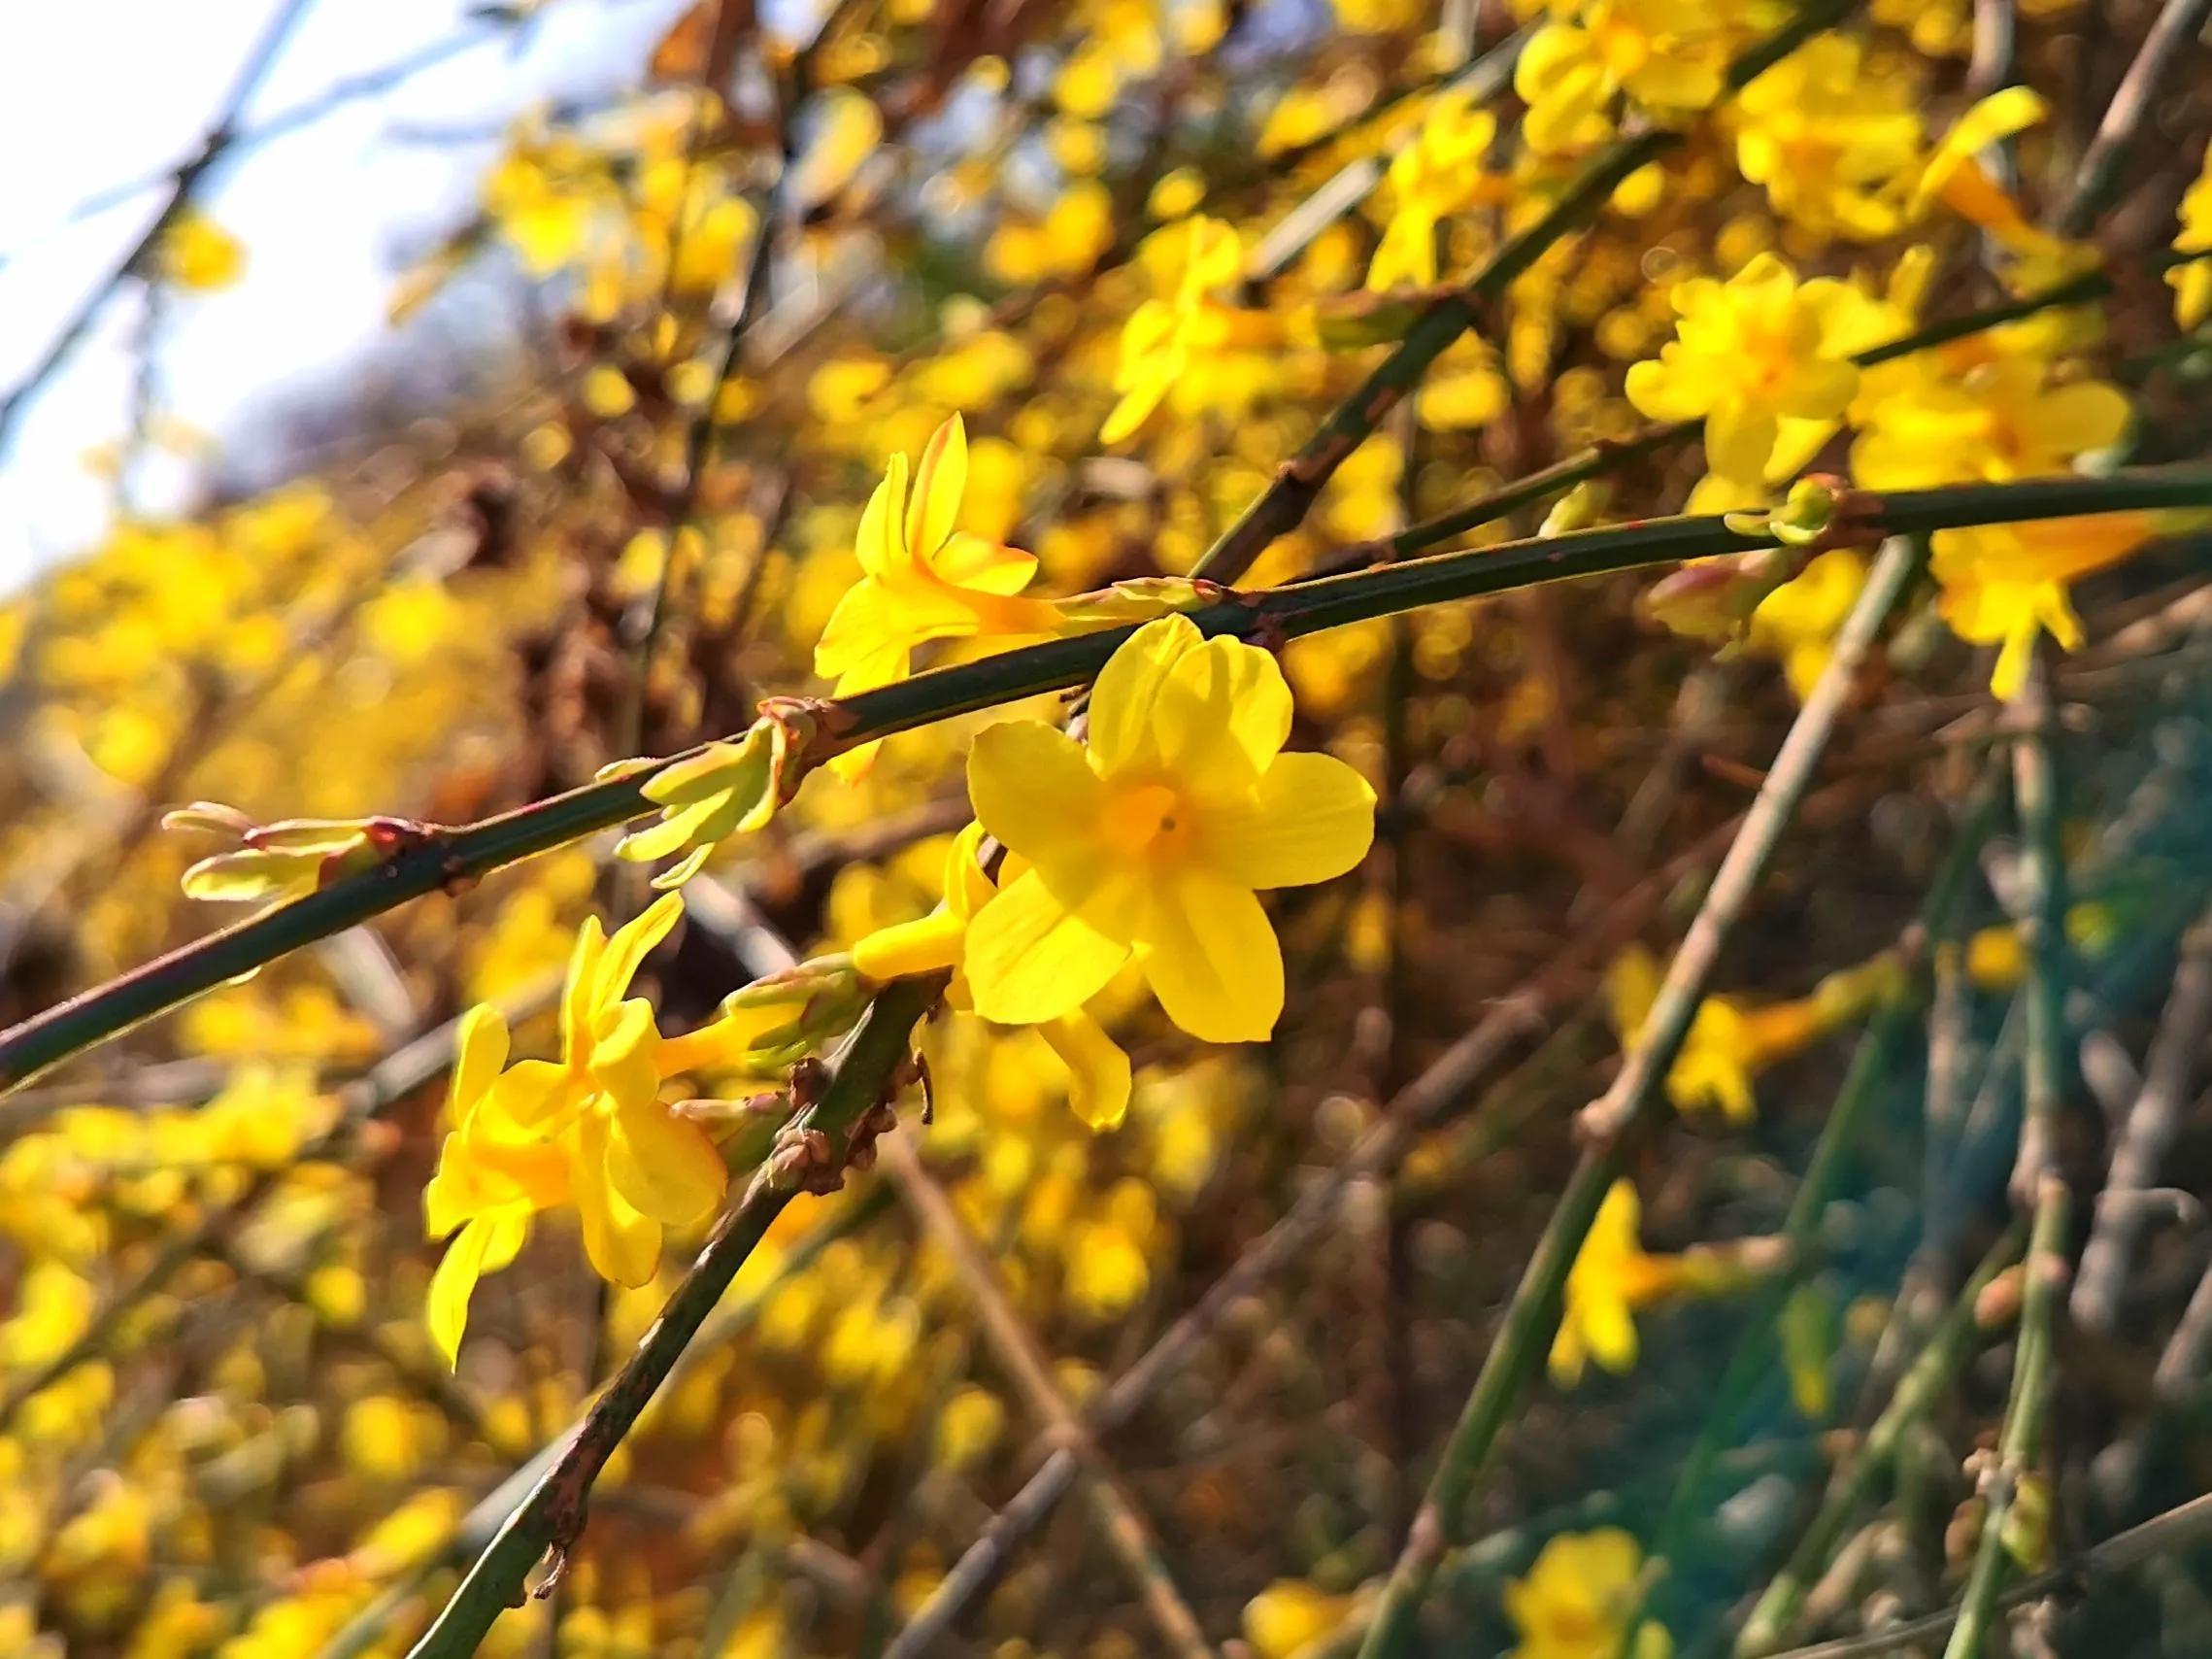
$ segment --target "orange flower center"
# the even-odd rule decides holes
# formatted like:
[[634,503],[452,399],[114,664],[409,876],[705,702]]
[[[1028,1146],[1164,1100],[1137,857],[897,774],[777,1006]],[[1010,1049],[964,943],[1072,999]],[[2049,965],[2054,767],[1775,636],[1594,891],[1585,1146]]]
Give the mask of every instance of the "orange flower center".
[[1189,836],[1189,816],[1176,790],[1161,784],[1142,784],[1113,793],[1105,804],[1103,830],[1111,843],[1128,852],[1157,856],[1183,844]]

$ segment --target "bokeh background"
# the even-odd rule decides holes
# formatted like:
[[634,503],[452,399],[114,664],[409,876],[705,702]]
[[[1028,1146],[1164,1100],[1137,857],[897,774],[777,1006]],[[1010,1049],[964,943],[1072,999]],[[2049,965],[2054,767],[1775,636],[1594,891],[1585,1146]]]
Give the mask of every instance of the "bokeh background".
[[[1241,235],[1240,303],[1278,320],[1357,294],[1387,219],[1376,184],[1442,85],[1464,80],[1516,124],[1507,8],[1449,0],[97,0],[0,20],[0,1026],[206,932],[237,912],[184,898],[180,878],[208,847],[162,830],[167,807],[211,798],[262,820],[388,813],[461,824],[743,726],[763,694],[817,692],[812,646],[856,566],[860,504],[893,454],[962,413],[974,440],[963,525],[1031,550],[1067,593],[1188,568],[1356,386],[1375,353],[1290,331],[1191,374],[1190,393],[1134,442],[1101,443],[1124,323],[1173,278],[1156,230],[1217,215]],[[1174,1030],[1132,987],[1108,1008],[1138,1068],[1125,1123],[1096,1134],[1068,1109],[1064,1075],[1035,1033],[934,1023],[932,1122],[907,1135],[984,1249],[1062,1399],[1083,1410],[1197,1304],[1174,1366],[1104,1443],[1211,1642],[1269,1659],[1351,1651],[1631,1030],[1857,592],[1865,560],[1836,558],[1736,651],[1654,624],[1636,577],[1534,591],[1297,641],[1295,740],[1359,765],[1383,796],[1377,851],[1360,872],[1281,897],[1291,1000],[1274,1042],[1209,1051]],[[457,1369],[434,1353],[422,1321],[439,1244],[423,1236],[452,1020],[482,1001],[511,1008],[531,1050],[578,925],[633,913],[636,874],[590,840],[401,909],[168,1015],[0,1100],[0,1653],[133,1659],[404,1653],[682,1271],[629,1292],[605,1286],[558,1217],[480,1290]],[[1756,1110],[1675,1112],[1637,1153],[1641,1247],[1706,1265],[1642,1313],[1621,1371],[1538,1381],[1456,1539],[1420,1641],[1432,1652],[1592,1659],[1623,1642],[1623,1595],[1662,1538],[1668,1570],[1648,1589],[1680,1652],[1720,1651],[1903,1371],[1954,1305],[1975,1315],[1850,1520],[1798,1636],[1841,1635],[1956,1599],[2016,1343],[1969,1275],[2005,1232],[2022,1093],[2019,826],[1969,807],[2007,745],[1988,656],[1952,636],[1921,592],[1861,674],[1811,796],[1746,921],[1728,941],[1698,1053],[1756,1091]],[[879,1171],[795,1203],[600,1483],[585,1541],[554,1592],[501,1619],[486,1651],[614,1657],[880,1653],[1050,1450],[975,1287]],[[2187,525],[2079,584],[2085,648],[2054,664],[2071,904],[2064,1159],[2093,1196],[2109,1145],[2146,1097],[2172,1133],[2124,1211],[2125,1273],[2060,1344],[2051,1535],[2022,1557],[2057,1562],[2205,1489],[2212,606],[2204,540]],[[1911,236],[1840,237],[1782,209],[1735,169],[1739,129],[1716,118],[1521,281],[1395,420],[1339,469],[1256,583],[1280,580],[1643,422],[1622,393],[1674,326],[1671,285],[1776,253],[1874,290]],[[812,779],[796,803],[687,889],[687,923],[647,967],[665,1026],[704,1019],[725,993],[925,911],[966,817],[958,760],[976,720],[890,743],[858,784]],[[2162,6],[1879,4],[1847,25],[1917,131],[1938,135],[1975,94],[2032,85],[2051,115],[2002,166],[2031,208],[2062,192]],[[2121,387],[2132,401],[2128,459],[2200,459],[2212,347],[2178,330],[2158,262],[2212,131],[2212,58],[2193,32],[2094,238],[2113,291],[2066,317],[2065,372]],[[1166,1651],[1078,1497],[1017,1542],[937,1649],[1004,1659]],[[1873,1005],[1947,857],[1963,857],[1944,952],[1859,1085],[1869,1090],[1805,1287],[1779,1312],[1761,1294],[1763,1247],[1782,1227]],[[2017,1653],[2212,1651],[2211,1557],[2186,1538],[2131,1576],[2090,1571],[2017,1635]],[[1971,225],[1939,227],[1927,315],[1954,317],[2003,299],[1999,262]],[[1699,468],[1677,451],[1621,468],[1609,514],[1676,511]],[[1495,242],[1494,202],[1442,230],[1443,268],[1463,274]],[[1525,1586],[1592,1603],[1582,1637],[1526,1614]],[[1249,1270],[1302,1197],[1327,1195],[1297,1247]]]

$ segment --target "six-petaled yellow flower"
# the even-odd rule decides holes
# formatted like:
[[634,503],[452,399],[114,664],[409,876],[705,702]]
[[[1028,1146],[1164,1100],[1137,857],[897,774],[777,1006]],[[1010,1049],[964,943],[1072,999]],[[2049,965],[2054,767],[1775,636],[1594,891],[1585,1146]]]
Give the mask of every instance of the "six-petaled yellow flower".
[[1627,397],[1643,414],[1661,421],[1703,419],[1707,462],[1714,473],[1747,486],[1760,485],[1789,427],[1840,421],[1858,386],[1859,371],[1834,341],[1838,323],[1861,302],[1847,285],[1825,278],[1799,283],[1790,265],[1772,254],[1760,254],[1725,284],[1703,277],[1677,284],[1671,297],[1679,319],[1676,339],[1662,348],[1659,358],[1632,364],[1626,379]]
[[1171,1020],[1193,1035],[1215,1043],[1263,1040],[1273,1030],[1284,1000],[1282,954],[1257,891],[1328,880],[1358,863],[1373,837],[1374,793],[1355,769],[1329,756],[1281,753],[1292,719],[1291,694],[1272,655],[1225,638],[1207,639],[1179,615],[1145,625],[1115,653],[1096,682],[1086,745],[1040,722],[1007,722],[979,733],[968,761],[970,797],[981,825],[1030,866],[999,889],[968,925],[963,962],[976,1011],[989,1019],[1027,1025],[1072,1013],[1134,960]]

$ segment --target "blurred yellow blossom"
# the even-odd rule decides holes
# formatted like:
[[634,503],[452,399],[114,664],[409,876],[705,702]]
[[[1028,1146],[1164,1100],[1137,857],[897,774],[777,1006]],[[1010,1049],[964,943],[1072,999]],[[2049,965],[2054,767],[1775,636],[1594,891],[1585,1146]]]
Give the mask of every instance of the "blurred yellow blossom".
[[174,216],[160,233],[155,254],[163,280],[184,288],[204,292],[219,290],[236,283],[244,270],[245,249],[235,236],[201,212],[187,207]]
[[1650,1621],[1639,1626],[1630,1643],[1625,1626],[1642,1602],[1642,1552],[1632,1537],[1621,1528],[1601,1528],[1585,1534],[1558,1534],[1547,1541],[1525,1576],[1509,1580],[1504,1593],[1505,1608],[1522,1636],[1508,1659],[1616,1659],[1625,1649],[1629,1659],[1667,1659],[1673,1646],[1663,1627]]
[[1661,421],[1703,419],[1708,466],[1725,478],[1756,486],[1763,479],[1788,423],[1827,424],[1840,420],[1858,386],[1858,370],[1832,342],[1836,321],[1853,297],[1847,286],[1827,278],[1800,282],[1786,261],[1762,253],[1725,284],[1703,277],[1677,284],[1671,299],[1679,318],[1676,340],[1663,347],[1659,357],[1630,366],[1626,393],[1639,412]]
[[[2184,193],[2179,210],[2179,228],[2171,246],[2178,255],[2212,254],[2212,144],[2208,144],[2199,173]],[[2175,288],[2175,318],[2181,329],[2195,331],[2212,313],[2212,258],[2189,258],[2167,271],[2165,281]]]

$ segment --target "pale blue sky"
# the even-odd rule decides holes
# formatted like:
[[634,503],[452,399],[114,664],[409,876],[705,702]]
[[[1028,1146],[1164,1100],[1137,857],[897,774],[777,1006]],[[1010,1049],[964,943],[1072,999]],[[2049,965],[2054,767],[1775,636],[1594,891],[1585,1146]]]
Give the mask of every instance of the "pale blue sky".
[[[242,152],[209,180],[199,198],[249,246],[246,275],[232,289],[176,300],[163,328],[162,373],[169,407],[185,423],[236,439],[284,389],[326,383],[344,366],[391,344],[383,318],[395,272],[465,214],[491,147],[408,142],[409,129],[489,130],[545,98],[587,97],[634,79],[651,40],[681,8],[682,0],[554,0],[520,37],[469,18],[470,0],[318,0],[247,112],[244,130],[317,99],[334,85],[476,29],[482,41],[386,94],[345,106],[267,146]],[[81,298],[142,234],[166,193],[158,186],[81,222],[65,223],[77,204],[189,154],[278,3],[274,0],[75,0],[70,5],[15,8],[0,70],[0,390],[17,385]],[[84,466],[85,453],[118,435],[127,411],[140,305],[127,286],[40,397],[23,411],[0,459],[0,591],[96,539],[113,507],[113,487]],[[199,482],[188,465],[145,468],[135,479],[147,506],[188,503]]]

